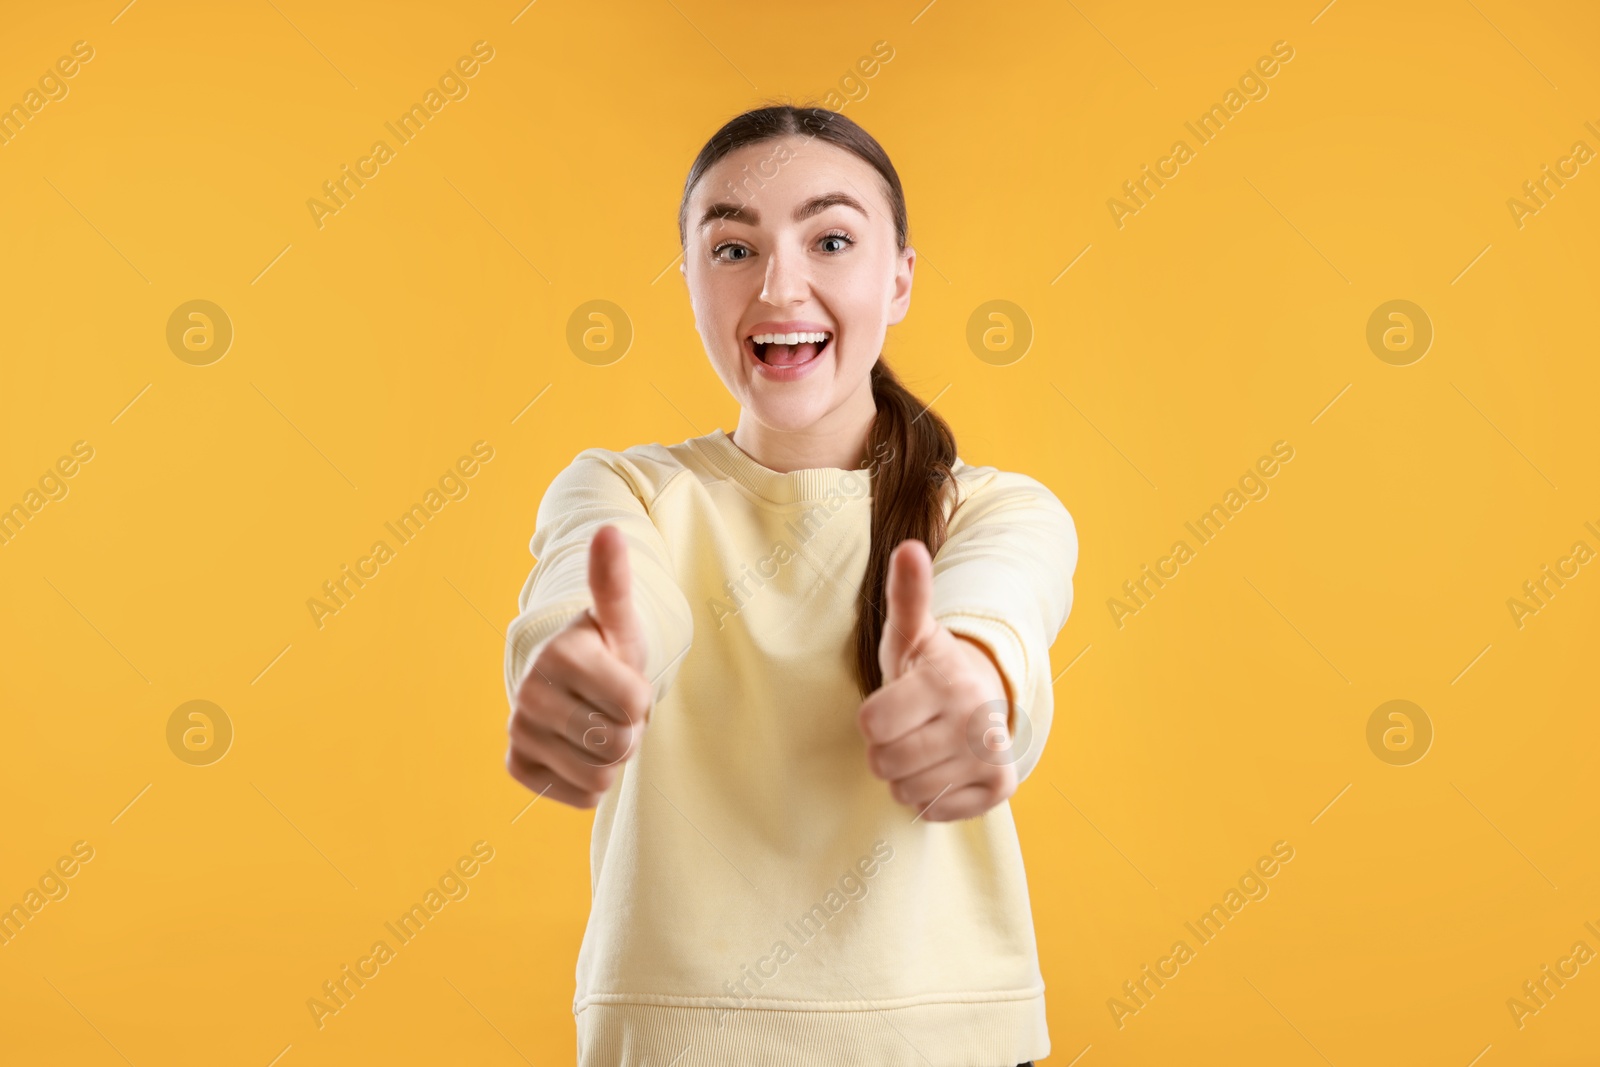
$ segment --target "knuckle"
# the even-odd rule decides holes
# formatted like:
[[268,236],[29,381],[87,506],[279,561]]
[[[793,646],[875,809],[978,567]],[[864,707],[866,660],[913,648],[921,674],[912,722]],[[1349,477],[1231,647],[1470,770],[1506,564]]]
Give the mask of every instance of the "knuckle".
[[878,731],[880,727],[880,717],[874,707],[864,704],[857,713],[857,725],[861,732],[871,741],[876,742]]
[[636,736],[636,730],[632,725],[618,724],[609,724],[599,746],[590,750],[601,762],[599,766],[612,767],[632,754]]
[[593,713],[609,721],[625,714],[623,706],[626,698],[610,678],[602,678],[592,683],[587,683],[576,690],[582,701],[592,709]]
[[582,733],[580,748],[584,752],[583,761],[588,767],[602,767],[611,766],[622,761],[631,753],[635,732],[631,726],[603,718]]
[[636,688],[631,684],[623,687],[616,695],[615,708],[629,724],[641,722],[648,707],[648,699]]
[[520,685],[516,689],[511,705],[513,712],[526,707],[533,707],[551,687],[545,678],[540,675],[535,665],[530,664],[528,671]]
[[969,716],[980,713],[992,700],[985,687],[974,676],[968,675],[954,681],[951,686],[950,703],[960,712]]
[[567,630],[558,634],[544,645],[535,664],[547,675],[560,674],[569,671],[577,662],[573,631]]
[[938,746],[943,754],[954,754],[964,759],[973,760],[977,759],[968,742],[971,735],[972,723],[957,717],[950,717],[944,722],[938,735]]
[[509,775],[520,784],[529,789],[537,790],[541,788],[538,782],[538,776],[533,765],[520,758],[514,748],[508,750],[505,762]]
[[653,702],[654,695],[653,688],[640,676],[635,687],[634,702],[637,713],[636,718],[643,719],[649,715]]
[[593,794],[597,797],[609,789],[615,780],[617,769],[614,764],[605,766],[588,768],[583,782],[579,783],[587,793]]
[[522,685],[517,692],[516,707],[532,712],[539,710],[552,700],[555,692],[553,678],[558,676],[559,672],[554,673],[554,667],[550,664],[541,664],[536,662],[530,670]]
[[512,709],[512,720],[523,717],[533,712],[549,699],[550,687],[541,680],[535,685],[526,685],[518,691],[516,699]]
[[513,737],[533,734],[537,726],[545,719],[550,703],[550,698],[542,695],[524,697],[519,701],[508,722],[508,731]]
[[613,727],[610,720],[601,713],[582,704],[573,709],[563,724],[563,733],[582,751],[593,754],[602,752],[608,744]]

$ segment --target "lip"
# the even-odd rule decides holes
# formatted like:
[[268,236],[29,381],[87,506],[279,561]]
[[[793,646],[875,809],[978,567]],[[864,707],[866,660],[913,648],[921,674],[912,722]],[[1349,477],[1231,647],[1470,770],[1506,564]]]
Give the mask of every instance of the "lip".
[[741,336],[741,341],[750,336],[768,333],[819,332],[837,333],[832,326],[811,320],[791,320],[779,321],[770,320],[760,322],[745,330]]
[[[790,320],[778,321],[768,320],[756,324],[741,334],[740,345],[757,374],[770,380],[781,382],[797,381],[807,376],[833,352],[838,339],[837,331],[831,326],[810,320]],[[755,353],[753,344],[749,339],[752,335],[793,332],[825,332],[831,335],[828,344],[819,355],[801,365],[786,367],[773,367],[762,361]]]

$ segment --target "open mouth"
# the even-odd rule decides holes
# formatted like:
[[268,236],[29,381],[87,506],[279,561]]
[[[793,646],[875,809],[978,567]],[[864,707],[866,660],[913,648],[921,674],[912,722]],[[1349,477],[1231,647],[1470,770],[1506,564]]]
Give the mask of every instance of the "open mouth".
[[833,341],[832,332],[800,332],[785,334],[758,334],[744,339],[758,360],[769,366],[778,367],[793,367],[805,364],[821,355]]

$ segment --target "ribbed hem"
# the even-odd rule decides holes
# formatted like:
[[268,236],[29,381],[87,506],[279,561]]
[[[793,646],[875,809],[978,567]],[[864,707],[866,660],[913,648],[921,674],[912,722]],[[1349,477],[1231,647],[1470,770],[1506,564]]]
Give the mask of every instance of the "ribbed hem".
[[880,1009],[865,1005],[856,1010],[792,1010],[666,1006],[637,1003],[590,1003],[578,1013],[578,1067],[642,1067],[666,1063],[678,1067],[726,1067],[731,1064],[771,1067],[813,1067],[817,1064],[870,1064],[876,1067],[1006,1067],[1047,1056],[1050,1050],[1043,989],[1020,992],[1015,998],[943,1001]]
[[871,498],[871,478],[867,469],[826,468],[807,468],[789,472],[779,472],[763,466],[748,455],[719,428],[706,436],[688,439],[689,443],[705,456],[713,465],[752,493],[769,503],[786,504],[823,501],[832,498]]

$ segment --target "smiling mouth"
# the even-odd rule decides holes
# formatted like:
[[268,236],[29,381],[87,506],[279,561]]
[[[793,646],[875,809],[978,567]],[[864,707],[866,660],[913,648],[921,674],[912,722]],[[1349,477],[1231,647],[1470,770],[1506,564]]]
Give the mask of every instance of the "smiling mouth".
[[820,356],[833,341],[833,333],[824,331],[783,334],[757,334],[745,339],[756,358],[768,366],[785,367],[802,365]]

